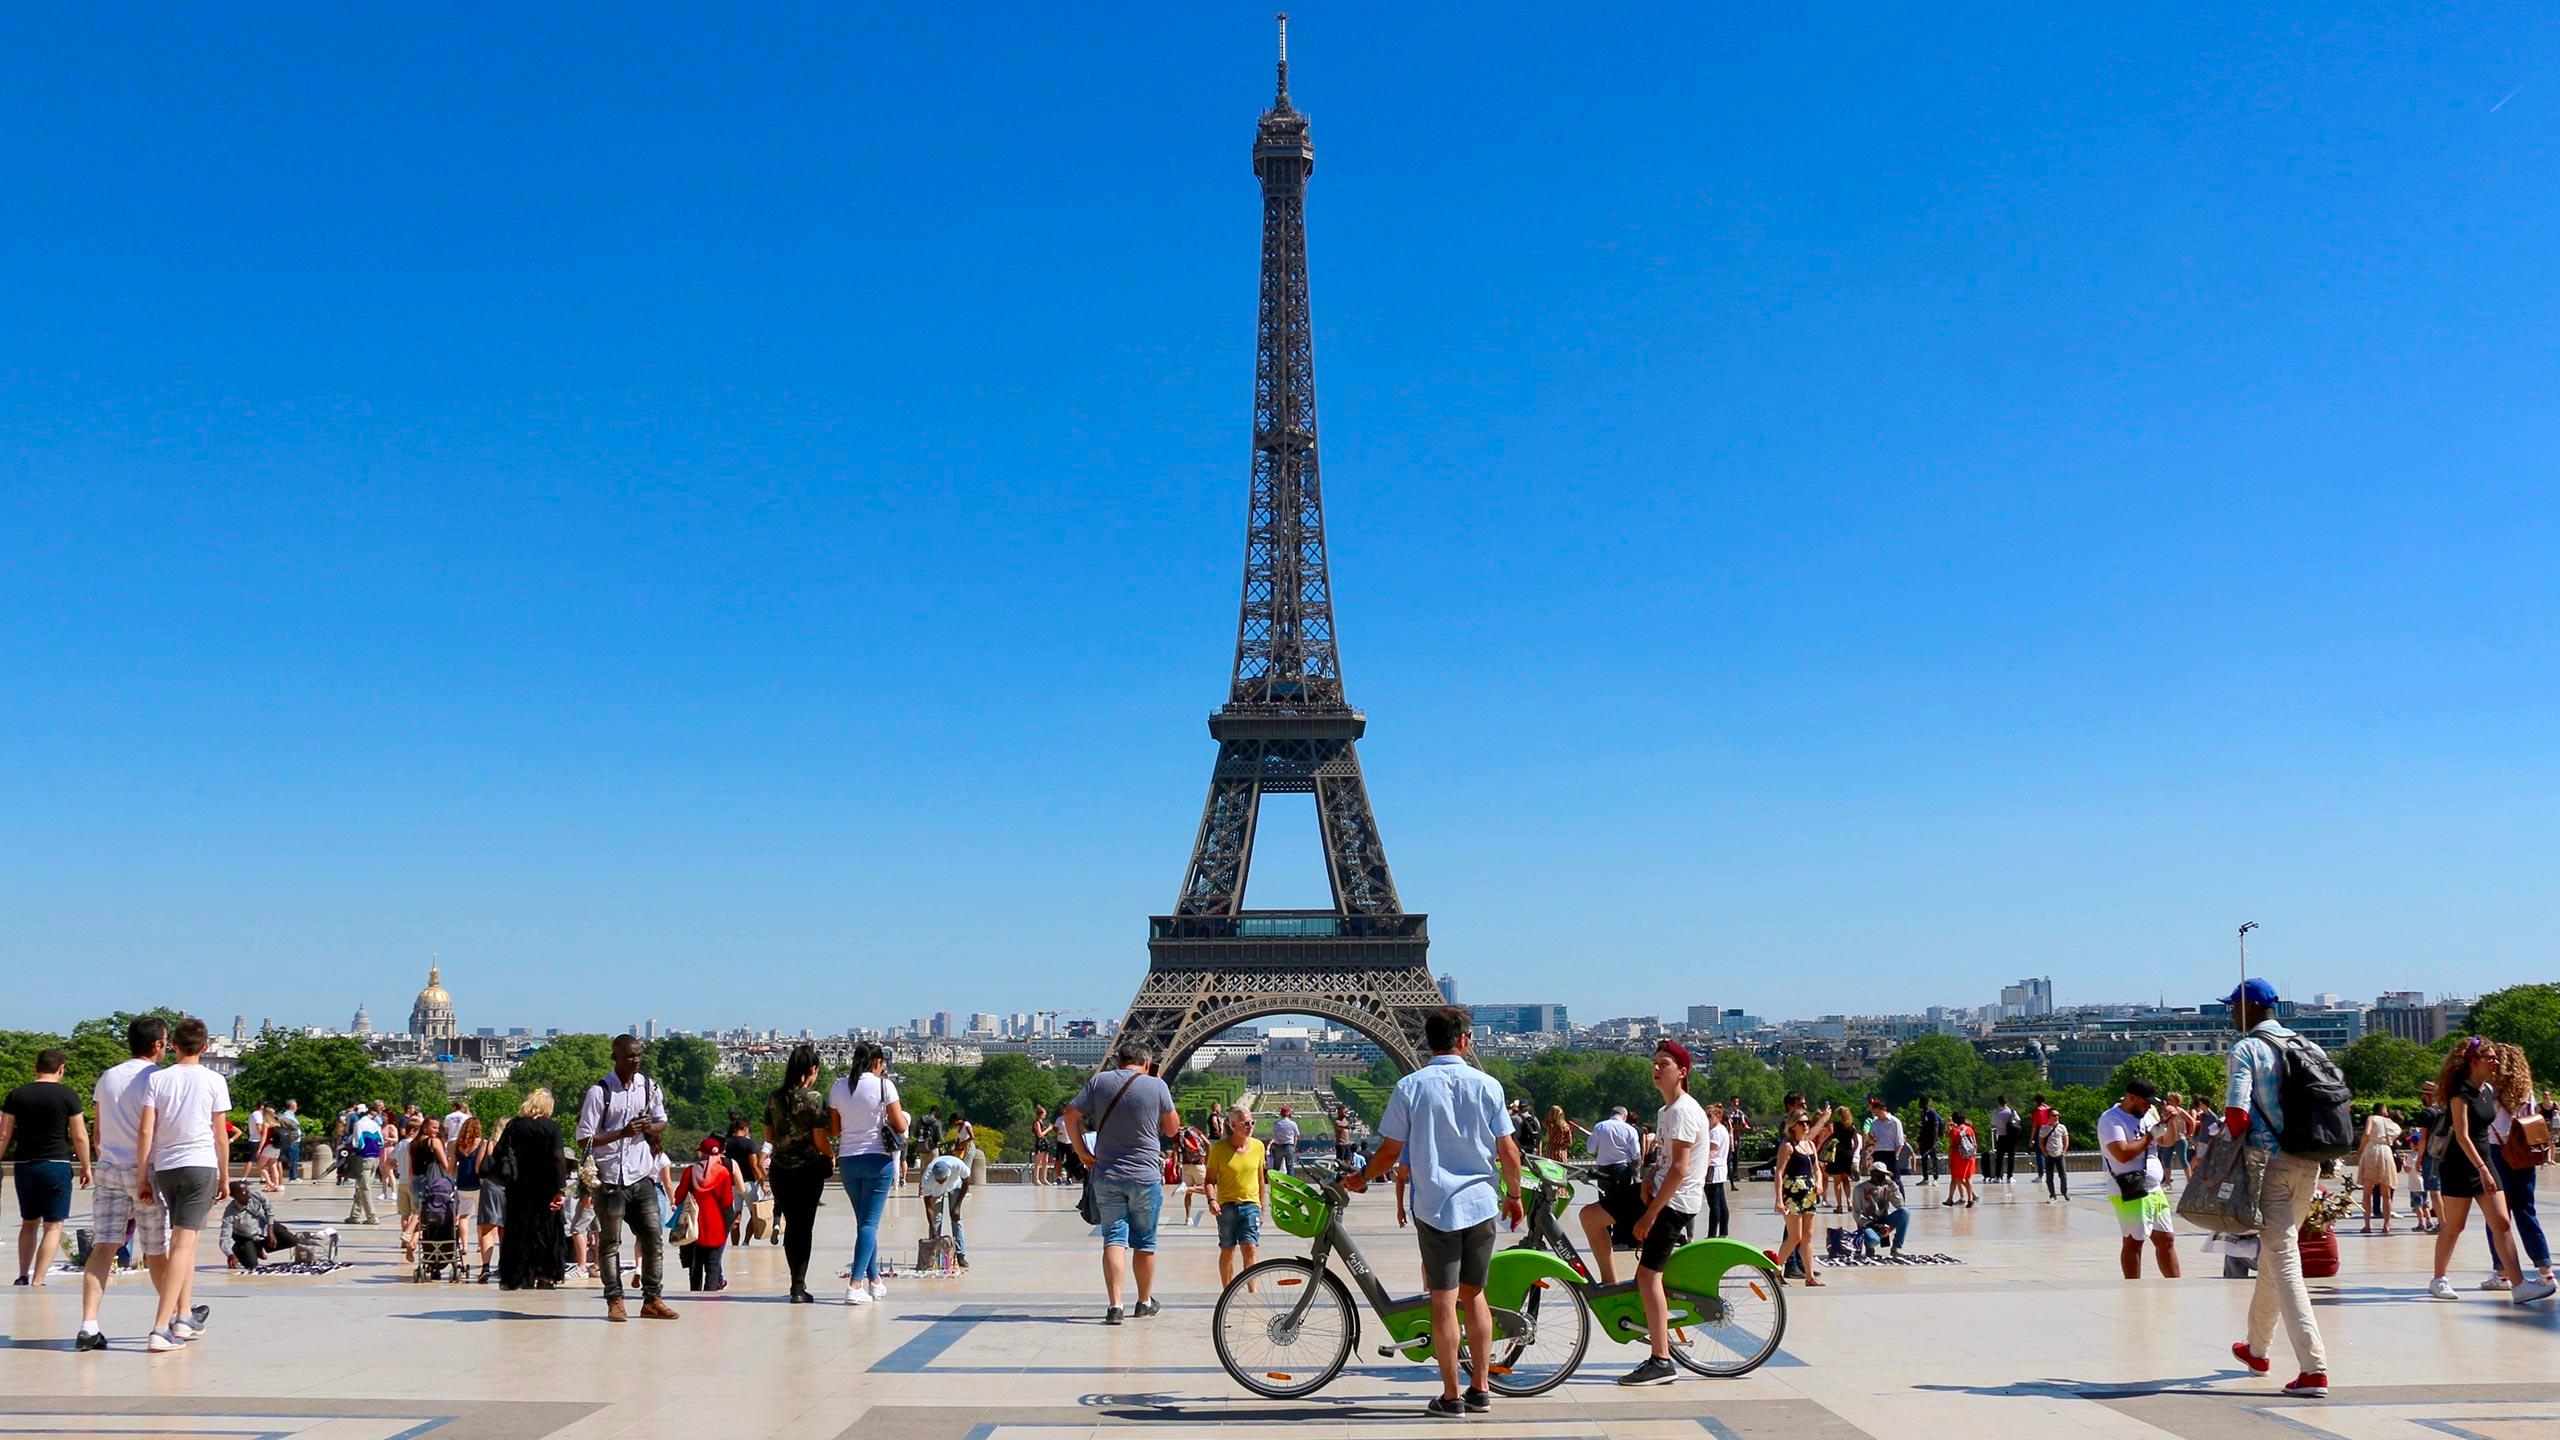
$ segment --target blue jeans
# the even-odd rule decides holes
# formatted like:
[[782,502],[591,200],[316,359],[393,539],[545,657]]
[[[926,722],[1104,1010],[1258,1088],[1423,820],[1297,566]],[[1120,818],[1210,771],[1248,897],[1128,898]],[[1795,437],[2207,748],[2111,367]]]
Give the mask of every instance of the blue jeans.
[[1889,1214],[1867,1222],[1860,1232],[1861,1239],[1869,1247],[1883,1243],[1889,1235],[1891,1244],[1898,1253],[1906,1242],[1910,1221],[1907,1209],[1898,1207]]
[[[2510,1167],[2504,1158],[2502,1146],[2490,1145],[2487,1149],[2513,1218],[2514,1229],[2521,1241],[2523,1250],[2535,1268],[2550,1268],[2550,1252],[2545,1233],[2539,1219],[2536,1201],[2536,1169],[2520,1170]],[[2494,1258],[2497,1247],[2491,1246]]]
[[1140,1253],[1153,1253],[1157,1247],[1157,1226],[1163,1195],[1161,1179],[1132,1180],[1096,1178],[1094,1185],[1105,1247],[1124,1246]]
[[298,1182],[301,1178],[301,1169],[302,1155],[300,1141],[281,1147],[281,1159],[286,1179],[290,1182]]
[[893,1157],[883,1153],[838,1158],[838,1175],[858,1221],[858,1236],[851,1277],[855,1284],[878,1277],[877,1249],[878,1231],[894,1176]]

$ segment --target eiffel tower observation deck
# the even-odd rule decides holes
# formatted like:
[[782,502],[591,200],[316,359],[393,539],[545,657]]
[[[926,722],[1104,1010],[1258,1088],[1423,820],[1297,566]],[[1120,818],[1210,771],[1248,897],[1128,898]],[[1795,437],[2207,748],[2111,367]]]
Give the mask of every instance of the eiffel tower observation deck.
[[[1275,96],[1259,120],[1251,153],[1263,200],[1250,481],[1241,603],[1229,698],[1208,721],[1218,754],[1189,864],[1172,911],[1149,921],[1150,974],[1123,1027],[1150,1040],[1170,1068],[1218,1031],[1260,1016],[1297,1013],[1330,1019],[1364,1033],[1409,1069],[1422,1059],[1421,1015],[1441,1002],[1428,965],[1427,917],[1402,908],[1355,751],[1368,722],[1347,700],[1337,646],[1320,474],[1304,206],[1315,157],[1308,117],[1294,106],[1288,89],[1287,16],[1282,15]],[[1314,795],[1333,906],[1322,910],[1255,911],[1243,908],[1261,798],[1278,792]]]

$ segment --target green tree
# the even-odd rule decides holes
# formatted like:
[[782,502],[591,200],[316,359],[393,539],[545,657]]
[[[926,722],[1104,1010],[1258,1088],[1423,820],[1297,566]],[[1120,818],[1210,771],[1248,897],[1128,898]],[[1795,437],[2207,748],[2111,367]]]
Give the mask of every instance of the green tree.
[[2522,1048],[2540,1084],[2560,1081],[2560,984],[2538,983],[2513,986],[2483,995],[2473,1006],[2470,1023],[2471,1032]]
[[1059,1097],[1050,1074],[1026,1056],[1001,1054],[989,1057],[981,1064],[956,1079],[961,1111],[983,1129],[990,1125],[1029,1135],[1034,1105],[1057,1105]]
[[[471,1090],[464,1095],[464,1107],[482,1122],[484,1130],[493,1131],[502,1122],[515,1116],[529,1092],[512,1083]],[[571,1116],[568,1122],[573,1129],[575,1116]]]
[[2421,1082],[2432,1079],[2439,1062],[2426,1048],[2414,1042],[2378,1031],[2366,1034],[2339,1051],[2335,1058],[2351,1090],[2358,1096],[2385,1098],[2414,1096]]
[[316,1037],[268,1029],[243,1052],[231,1089],[241,1103],[251,1106],[263,1102],[282,1107],[287,1100],[299,1100],[305,1115],[334,1115],[361,1099],[379,1098],[388,1084],[363,1042],[351,1036]]
[[1787,1056],[1780,1067],[1777,1076],[1782,1091],[1803,1094],[1810,1107],[1826,1108],[1851,1103],[1851,1092],[1832,1075],[1799,1056]]
[[415,1102],[431,1116],[440,1114],[452,1103],[451,1091],[442,1072],[430,1067],[399,1067],[377,1071],[377,1078],[394,1113]]
[[1749,1116],[1769,1119],[1777,1116],[1782,1096],[1782,1085],[1767,1065],[1750,1051],[1735,1046],[1715,1051],[1706,1069],[1693,1075],[1689,1089],[1703,1101],[1730,1101],[1739,1096]]
[[1587,1117],[1596,1114],[1599,1093],[1593,1081],[1591,1056],[1553,1048],[1541,1051],[1521,1066],[1516,1093],[1530,1102],[1541,1121],[1548,1106],[1560,1106],[1568,1117]]
[[2108,1096],[2109,1106],[2126,1094],[2130,1081],[2138,1077],[2151,1083],[2162,1095],[2177,1093],[2190,1097],[2220,1095],[2225,1065],[2221,1057],[2204,1055],[2172,1055],[2148,1051],[2130,1057],[2118,1066],[2100,1092]]
[[568,1117],[563,1123],[564,1132],[573,1129],[575,1116],[587,1089],[611,1070],[611,1038],[600,1034],[583,1033],[554,1036],[514,1066],[509,1083],[529,1095],[536,1088],[548,1089],[553,1095],[556,1113]]
[[1897,1109],[1925,1096],[1934,1098],[1942,1106],[1973,1106],[1987,1078],[1988,1068],[1972,1044],[1952,1035],[1924,1035],[1894,1049],[1882,1063],[1878,1084],[1879,1093]]
[[1594,1123],[1614,1106],[1625,1105],[1633,1117],[1651,1116],[1663,1103],[1652,1081],[1651,1058],[1614,1053],[1601,1056],[1591,1075],[1595,1096],[1591,1112],[1574,1117],[1584,1124]]

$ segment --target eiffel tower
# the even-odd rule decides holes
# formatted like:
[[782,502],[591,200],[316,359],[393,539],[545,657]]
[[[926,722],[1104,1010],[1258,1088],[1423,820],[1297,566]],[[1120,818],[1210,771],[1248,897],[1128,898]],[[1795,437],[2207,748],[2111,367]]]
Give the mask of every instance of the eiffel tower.
[[[1230,699],[1208,721],[1218,754],[1192,855],[1172,914],[1150,918],[1149,970],[1121,1031],[1150,1041],[1171,1078],[1199,1045],[1235,1024],[1280,1013],[1322,1017],[1362,1033],[1407,1071],[1425,1060],[1422,1016],[1444,1002],[1429,973],[1426,918],[1401,906],[1355,753],[1367,719],[1346,702],[1336,647],[1319,476],[1304,199],[1314,160],[1308,120],[1288,96],[1287,16],[1281,15],[1276,99],[1260,118],[1252,156],[1264,199],[1251,480],[1241,609]],[[1261,800],[1274,792],[1314,794],[1333,903],[1329,910],[1254,911],[1242,908]]]

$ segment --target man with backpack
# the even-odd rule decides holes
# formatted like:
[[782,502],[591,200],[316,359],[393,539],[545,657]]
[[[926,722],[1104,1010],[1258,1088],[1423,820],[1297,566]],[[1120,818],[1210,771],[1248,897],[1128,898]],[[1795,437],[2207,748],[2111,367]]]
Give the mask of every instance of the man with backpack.
[[2355,1140],[2347,1090],[2334,1065],[2318,1047],[2276,1021],[2277,992],[2266,980],[2252,977],[2223,998],[2243,1036],[2231,1047],[2223,1114],[2227,1131],[2266,1156],[2259,1197],[2263,1223],[2246,1339],[2233,1345],[2231,1353],[2255,1373],[2268,1372],[2267,1352],[2281,1319],[2302,1370],[2284,1394],[2325,1399],[2329,1386],[2323,1338],[2304,1282],[2298,1232],[2324,1162],[2350,1152]]

